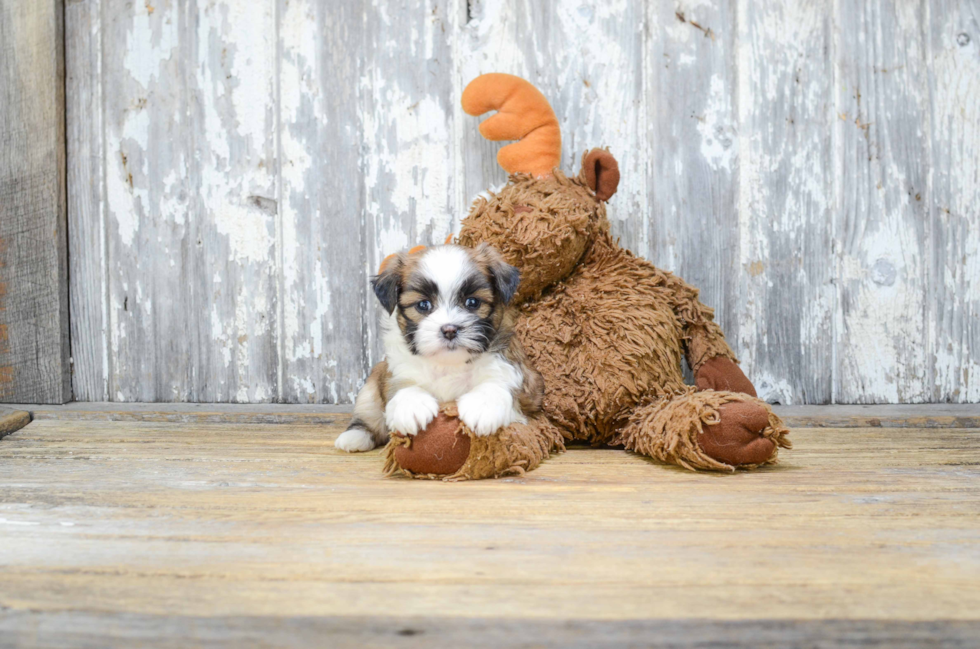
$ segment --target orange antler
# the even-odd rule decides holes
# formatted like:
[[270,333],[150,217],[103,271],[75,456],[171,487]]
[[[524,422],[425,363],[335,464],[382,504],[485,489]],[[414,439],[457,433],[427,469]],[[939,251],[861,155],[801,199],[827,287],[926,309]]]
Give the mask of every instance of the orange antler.
[[489,73],[478,77],[468,84],[462,95],[462,107],[468,114],[476,116],[495,109],[497,113],[480,124],[480,132],[486,138],[493,141],[506,140],[521,140],[504,147],[498,152],[497,161],[508,173],[522,172],[540,176],[548,176],[561,162],[561,137],[558,121],[548,101],[540,91],[527,81],[517,76],[499,73]]

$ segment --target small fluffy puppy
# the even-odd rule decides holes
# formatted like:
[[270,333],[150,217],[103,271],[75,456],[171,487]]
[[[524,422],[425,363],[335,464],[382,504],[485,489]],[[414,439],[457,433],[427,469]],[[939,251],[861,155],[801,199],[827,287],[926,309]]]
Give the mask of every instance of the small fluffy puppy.
[[371,284],[388,315],[383,322],[386,359],[375,366],[357,397],[351,423],[335,442],[335,447],[350,452],[368,451],[387,442],[391,431],[414,436],[436,417],[441,403],[456,401],[460,419],[477,435],[486,436],[514,422],[526,422],[526,415],[540,411],[543,397],[543,378],[527,364],[522,350],[512,331],[513,315],[508,305],[519,284],[519,271],[505,262],[495,250],[484,243],[475,249],[447,244],[389,258]]

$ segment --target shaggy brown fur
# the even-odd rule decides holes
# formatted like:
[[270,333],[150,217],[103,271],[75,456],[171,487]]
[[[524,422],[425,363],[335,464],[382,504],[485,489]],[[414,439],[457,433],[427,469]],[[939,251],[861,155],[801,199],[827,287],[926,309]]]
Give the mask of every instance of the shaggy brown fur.
[[[478,478],[492,478],[510,475],[521,475],[537,467],[552,453],[564,450],[562,435],[542,414],[528,417],[528,424],[511,424],[490,437],[478,437],[460,420],[453,404],[444,404],[439,419],[414,437],[394,435],[384,450],[386,476],[400,474],[415,478],[457,481]],[[469,441],[469,452],[464,461],[453,461],[455,471],[429,472],[423,467],[432,467],[442,462],[444,455],[453,451],[460,443],[459,436],[465,436]],[[428,445],[426,437],[434,434],[438,436],[437,444]],[[437,448],[438,443],[445,444],[444,448]],[[449,424],[450,430],[441,430]],[[414,472],[410,467],[420,467]],[[430,457],[418,457],[419,453]]]

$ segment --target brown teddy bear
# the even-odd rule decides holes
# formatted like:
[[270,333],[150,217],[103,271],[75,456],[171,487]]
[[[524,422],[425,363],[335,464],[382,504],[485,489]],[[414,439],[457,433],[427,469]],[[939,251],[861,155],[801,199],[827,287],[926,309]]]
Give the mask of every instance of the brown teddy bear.
[[[607,150],[594,149],[585,154],[579,176],[570,178],[558,169],[562,147],[557,119],[544,96],[526,80],[506,74],[485,74],[471,82],[462,95],[463,110],[472,115],[499,111],[480,125],[481,133],[490,140],[521,140],[500,149],[497,162],[512,175],[501,191],[477,200],[462,225],[457,242],[468,247],[487,241],[521,272],[521,283],[512,303],[518,308],[515,330],[532,365],[542,374],[545,384],[544,415],[508,427],[489,437],[476,437],[457,419],[450,403],[429,427],[414,438],[394,436],[386,449],[386,470],[420,477],[462,479],[493,477],[532,469],[568,441],[617,446],[690,469],[729,471],[776,462],[778,447],[789,448],[788,431],[743,374],[710,309],[698,300],[698,290],[619,246],[611,236],[604,203],[616,192],[619,180],[618,163]],[[682,355],[695,375],[696,387],[685,385],[681,367]]]

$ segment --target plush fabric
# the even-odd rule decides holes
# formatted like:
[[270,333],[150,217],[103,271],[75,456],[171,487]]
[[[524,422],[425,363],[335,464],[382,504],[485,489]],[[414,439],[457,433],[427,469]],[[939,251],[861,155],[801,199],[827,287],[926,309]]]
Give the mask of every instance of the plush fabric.
[[739,392],[755,397],[757,393],[754,387],[738,366],[732,359],[722,356],[714,356],[705,361],[698,367],[697,372],[696,386],[701,390],[709,390]]
[[478,437],[460,420],[454,404],[444,404],[439,415],[424,431],[413,437],[393,435],[384,450],[386,475],[400,474],[415,478],[455,481],[478,478],[500,477],[508,475],[521,475],[537,467],[552,453],[564,450],[561,434],[543,415],[530,417],[527,424],[513,424],[488,437]]
[[394,433],[389,443],[386,458],[385,473],[390,474],[401,470],[410,475],[450,475],[456,473],[466,462],[469,457],[471,448],[471,438],[454,407],[448,412],[444,408],[431,423],[414,437],[410,437]]
[[633,451],[692,470],[702,469],[732,472],[736,466],[747,469],[775,462],[778,447],[788,448],[787,429],[767,404],[747,395],[732,392],[700,391],[687,387],[638,406],[614,441]]
[[462,107],[469,115],[481,115],[491,110],[499,111],[479,125],[481,134],[489,140],[520,140],[502,148],[498,153],[497,159],[502,168],[510,172],[522,171],[537,176],[549,175],[561,162],[561,138],[559,124],[548,101],[535,87],[522,78],[507,74],[491,73],[480,76],[468,85],[461,98]]

